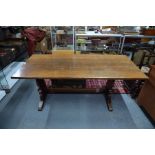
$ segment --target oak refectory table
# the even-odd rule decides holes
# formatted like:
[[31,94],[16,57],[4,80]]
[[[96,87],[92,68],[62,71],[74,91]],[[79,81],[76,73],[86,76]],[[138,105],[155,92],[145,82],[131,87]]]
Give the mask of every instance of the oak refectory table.
[[105,97],[109,112],[112,111],[111,94],[113,85],[115,80],[145,80],[149,78],[140,71],[138,67],[130,60],[129,60],[127,56],[121,55],[109,55],[87,54],[49,54],[51,55],[45,54],[33,54],[26,62],[12,77],[14,79],[35,79],[37,85],[40,98],[39,106],[38,110],[42,110],[47,93],[51,93],[51,90],[47,88],[44,79],[59,80],[74,80],[97,79],[106,79],[107,81],[106,86],[104,90]]

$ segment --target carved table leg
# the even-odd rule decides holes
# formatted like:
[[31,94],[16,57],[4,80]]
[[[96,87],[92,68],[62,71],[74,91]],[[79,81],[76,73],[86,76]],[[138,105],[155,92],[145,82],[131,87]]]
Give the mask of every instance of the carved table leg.
[[113,110],[112,105],[111,97],[113,84],[114,84],[114,80],[107,80],[107,82],[105,90],[105,98],[107,106],[109,111],[112,111]]
[[38,87],[38,90],[40,98],[38,109],[38,111],[41,111],[43,108],[44,102],[46,98],[47,94],[47,89],[44,79],[36,79],[36,83]]

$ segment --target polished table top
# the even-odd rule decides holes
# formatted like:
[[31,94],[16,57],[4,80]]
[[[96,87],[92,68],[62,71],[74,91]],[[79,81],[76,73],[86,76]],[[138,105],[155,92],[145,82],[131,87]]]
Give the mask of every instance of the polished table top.
[[136,65],[130,60],[129,60],[127,56],[121,55],[108,55],[86,54],[37,54],[33,54],[27,61],[12,77],[13,78],[30,79],[44,79],[48,78],[53,79],[84,79],[91,78],[95,79],[99,78],[104,79],[130,79],[128,80],[137,79],[148,79],[146,75],[142,73]]

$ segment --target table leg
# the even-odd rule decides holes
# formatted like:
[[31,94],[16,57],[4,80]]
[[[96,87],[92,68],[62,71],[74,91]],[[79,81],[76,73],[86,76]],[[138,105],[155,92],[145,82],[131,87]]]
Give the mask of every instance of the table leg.
[[44,79],[36,79],[36,83],[37,85],[40,98],[38,109],[38,111],[41,111],[43,108],[44,102],[46,98],[47,94],[47,89]]
[[109,111],[113,111],[111,98],[112,90],[112,88],[114,84],[114,80],[107,80],[107,82],[105,90],[105,98],[107,106]]

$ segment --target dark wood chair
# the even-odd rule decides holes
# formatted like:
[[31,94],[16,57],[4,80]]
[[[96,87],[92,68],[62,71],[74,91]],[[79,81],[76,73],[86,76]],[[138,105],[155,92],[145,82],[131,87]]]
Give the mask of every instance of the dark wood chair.
[[149,52],[151,53],[148,53],[144,52],[140,63],[139,67],[143,73],[144,72],[146,74],[148,74],[150,69],[150,66],[155,64],[155,53]]
[[[155,55],[154,51],[148,50],[147,52],[145,51],[143,52],[141,57],[140,62],[138,65],[138,66],[141,70],[141,71],[147,75],[149,74],[150,69],[151,65],[155,64]],[[129,89],[130,93],[133,98],[136,98],[138,95],[144,83],[144,81],[138,80],[134,81],[130,81],[126,80],[125,82],[127,86]]]

